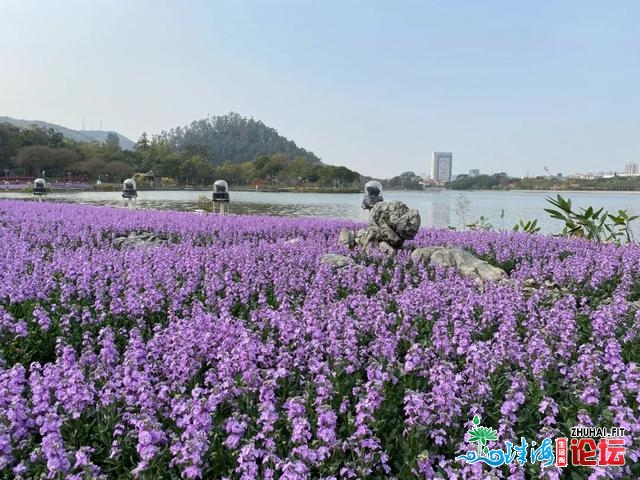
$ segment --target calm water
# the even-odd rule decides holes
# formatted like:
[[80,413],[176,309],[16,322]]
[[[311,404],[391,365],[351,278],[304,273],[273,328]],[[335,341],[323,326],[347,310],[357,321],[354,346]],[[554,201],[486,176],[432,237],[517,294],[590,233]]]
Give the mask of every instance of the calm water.
[[[460,228],[463,218],[457,207],[462,197],[469,201],[464,216],[464,223],[469,224],[483,216],[497,229],[511,229],[519,219],[537,219],[544,233],[557,233],[561,228],[561,224],[550,219],[543,209],[549,206],[544,198],[554,194],[546,192],[509,192],[479,191],[473,192],[441,191],[409,192],[403,191],[383,191],[384,200],[399,200],[420,211],[423,226],[441,227],[454,226]],[[232,192],[230,208],[231,214],[260,214],[286,216],[300,216],[365,220],[365,215],[360,207],[362,194],[277,193],[261,192]],[[633,214],[640,214],[640,192],[563,192],[563,197],[570,198],[576,207],[603,207],[612,213],[624,208]],[[198,208],[196,199],[201,195],[211,196],[211,190],[192,191],[140,191],[136,208],[145,209],[193,211]],[[45,201],[57,201],[99,205],[124,206],[120,192],[81,192],[77,193],[55,192],[45,197]],[[0,191],[0,198],[34,199],[31,194],[4,192]]]

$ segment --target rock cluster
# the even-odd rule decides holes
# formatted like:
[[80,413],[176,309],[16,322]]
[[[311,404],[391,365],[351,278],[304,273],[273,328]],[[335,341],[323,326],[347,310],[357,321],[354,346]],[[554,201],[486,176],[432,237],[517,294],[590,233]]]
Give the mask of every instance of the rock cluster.
[[410,256],[416,261],[424,261],[444,267],[454,267],[459,271],[460,275],[469,278],[482,282],[486,281],[497,282],[504,279],[507,275],[503,270],[490,264],[487,262],[476,257],[467,251],[460,248],[448,247],[425,247],[415,249]]
[[[357,231],[342,228],[339,238],[340,243],[351,248],[358,246],[366,251],[374,248],[392,254],[403,245],[405,240],[413,239],[417,233],[420,226],[420,217],[417,209],[411,209],[401,202],[397,201],[376,203],[370,211],[368,228]],[[434,246],[415,249],[411,255],[414,260],[447,267],[453,267],[457,269],[461,276],[470,278],[481,284],[486,281],[497,282],[504,280],[508,275],[502,270],[476,257],[467,251],[460,248]],[[330,264],[337,268],[342,268],[354,262],[351,258],[337,254],[326,254],[322,260],[322,264]]]
[[393,253],[402,246],[405,240],[413,239],[417,233],[420,226],[420,216],[418,210],[410,208],[400,201],[379,202],[370,209],[368,227],[357,232],[346,229],[341,230],[339,242],[352,248],[357,245],[366,250],[376,248],[389,253]]

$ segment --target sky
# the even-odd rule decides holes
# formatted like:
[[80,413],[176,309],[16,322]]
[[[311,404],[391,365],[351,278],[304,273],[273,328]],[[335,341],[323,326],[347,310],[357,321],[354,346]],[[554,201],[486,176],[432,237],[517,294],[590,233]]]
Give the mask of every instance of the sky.
[[477,168],[483,173],[506,172],[513,176],[544,175],[546,166],[551,173],[622,171],[626,162],[640,162],[640,1],[471,0],[467,1],[239,0],[90,0],[0,0],[0,114],[22,119],[42,120],[74,128],[115,130],[136,141],[144,130],[150,135],[206,117],[234,112],[263,122],[330,164],[344,165],[366,175],[388,178],[410,170],[422,175],[429,171],[432,151],[453,151],[453,173],[464,173]]

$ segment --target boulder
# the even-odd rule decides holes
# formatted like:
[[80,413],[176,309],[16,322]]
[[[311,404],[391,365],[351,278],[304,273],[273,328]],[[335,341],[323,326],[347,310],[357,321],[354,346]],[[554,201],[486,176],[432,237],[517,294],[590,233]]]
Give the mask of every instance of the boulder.
[[416,261],[420,261],[429,262],[433,253],[438,250],[444,248],[435,246],[433,247],[422,247],[414,249],[411,255],[412,259]]
[[339,243],[348,247],[351,248],[355,247],[356,241],[356,235],[354,231],[346,228],[342,228],[339,235]]
[[153,247],[168,243],[167,239],[158,236],[157,234],[144,232],[140,233],[131,232],[127,235],[118,237],[114,240],[115,247],[120,249],[124,248]]
[[486,281],[497,282],[505,278],[506,274],[503,270],[488,263],[476,257],[467,251],[459,248],[449,247],[427,247],[415,249],[412,253],[412,258],[417,261],[427,261],[431,263],[445,267],[455,267],[459,272],[461,276],[473,279],[482,282]]
[[393,247],[388,243],[384,241],[382,241],[378,243],[378,249],[382,252],[390,255],[394,255],[396,253],[396,249]]
[[344,268],[354,263],[353,259],[347,256],[339,254],[325,254],[321,260],[321,264],[329,265],[335,268]]
[[[388,253],[393,253],[402,246],[405,240],[413,239],[417,233],[421,223],[419,212],[415,209],[411,209],[400,201],[379,202],[370,209],[368,227],[355,233],[355,242],[364,249],[379,248]],[[347,239],[347,234],[343,237]]]

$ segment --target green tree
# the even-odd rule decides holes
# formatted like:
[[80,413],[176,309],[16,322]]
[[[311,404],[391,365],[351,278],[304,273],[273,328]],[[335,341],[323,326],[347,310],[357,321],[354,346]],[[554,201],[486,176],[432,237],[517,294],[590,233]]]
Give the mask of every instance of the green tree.
[[137,151],[141,152],[145,152],[149,150],[150,148],[150,143],[146,132],[143,132],[138,141],[133,148]]
[[120,139],[118,135],[114,132],[109,132],[106,137],[105,144],[106,146],[115,149],[120,149]]
[[413,172],[405,172],[400,175],[388,180],[382,182],[383,186],[387,189],[394,190],[392,189],[409,190],[419,190],[423,188],[421,183],[422,179]]
[[29,175],[40,176],[42,171],[46,171],[48,176],[65,176],[69,166],[78,162],[81,160],[81,155],[76,150],[68,148],[55,148],[39,145],[22,148],[17,157],[16,166],[22,169],[25,174]]
[[69,171],[78,174],[86,175],[88,177],[92,179],[101,177],[109,171],[106,169],[107,163],[103,158],[93,157],[86,160],[77,162],[69,166]]
[[[160,177],[168,177],[178,181],[180,174],[180,167],[184,157],[178,153],[170,153],[169,155],[156,157],[153,162],[152,170]],[[144,170],[148,172],[148,169]]]
[[247,185],[252,177],[250,169],[248,169],[246,163],[241,164],[229,162],[225,162],[223,165],[214,169],[214,181],[218,179],[223,179],[231,185],[237,186],[238,185]]
[[0,168],[5,169],[11,169],[15,166],[14,161],[20,147],[21,147],[20,136],[21,136],[20,129],[8,123],[0,123]]
[[58,148],[64,145],[64,138],[62,134],[55,132],[52,128],[46,129],[46,128],[33,125],[31,128],[20,129],[20,142],[21,146],[38,146],[36,145],[48,146],[54,148]]
[[194,155],[181,162],[179,169],[180,175],[185,184],[190,185],[204,185],[212,183],[213,173],[213,169],[210,163],[202,157],[198,155]]
[[296,181],[301,180],[299,181],[309,182],[313,174],[313,163],[303,157],[297,156],[290,164],[288,170],[289,176]]
[[127,178],[132,177],[135,173],[134,167],[125,162],[117,160],[106,163],[104,168],[106,173],[111,181],[116,181],[123,182]]

